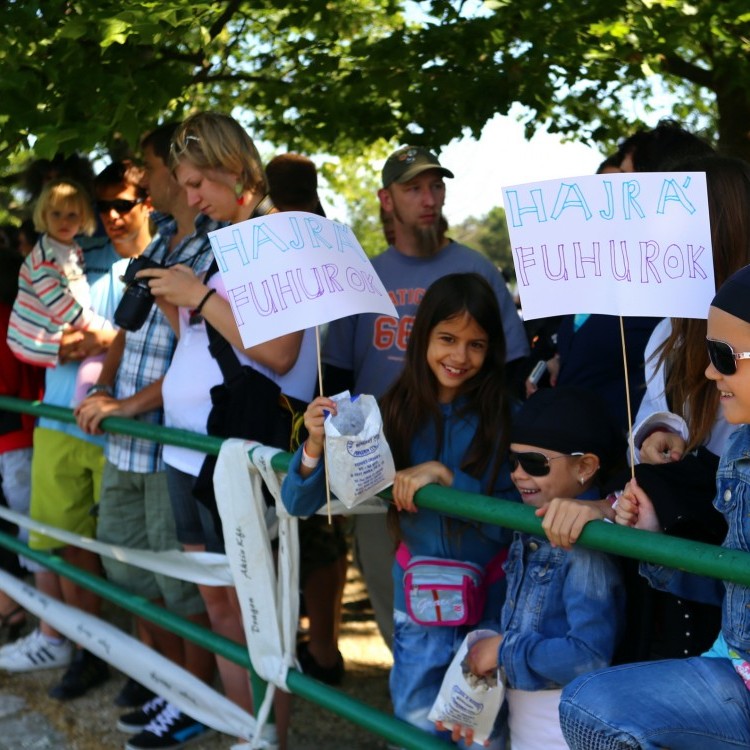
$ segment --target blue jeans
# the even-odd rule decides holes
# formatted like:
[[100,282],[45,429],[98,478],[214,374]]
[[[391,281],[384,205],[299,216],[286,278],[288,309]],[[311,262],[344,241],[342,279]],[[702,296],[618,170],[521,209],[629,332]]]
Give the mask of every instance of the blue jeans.
[[[416,623],[404,612],[395,609],[393,616],[394,629],[393,638],[393,665],[389,679],[390,692],[395,716],[431,734],[450,741],[450,732],[438,732],[433,722],[427,718],[440,689],[446,671],[470,629],[465,627],[423,626]],[[504,739],[498,738],[489,746],[495,750],[503,747]],[[498,724],[504,729],[504,715],[495,725],[498,732]],[[458,742],[458,748],[467,747],[463,742]]]
[[560,705],[560,718],[564,737],[572,750],[655,750],[660,747],[678,750],[724,750],[750,747],[750,693],[728,659],[701,657],[687,659],[628,664],[595,672],[576,679],[564,689]]

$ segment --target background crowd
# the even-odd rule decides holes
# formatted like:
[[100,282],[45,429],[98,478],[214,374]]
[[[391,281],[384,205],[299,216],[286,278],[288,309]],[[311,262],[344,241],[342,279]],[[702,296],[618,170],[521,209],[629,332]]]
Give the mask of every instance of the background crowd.
[[[390,694],[396,716],[463,745],[472,737],[427,721],[443,675],[466,633],[481,624],[498,632],[470,655],[471,668],[479,675],[502,670],[509,694],[492,739],[495,747],[532,748],[568,747],[582,720],[560,724],[557,711],[577,677],[618,663],[702,656],[726,625],[717,594],[703,594],[704,582],[658,592],[633,563],[574,546],[586,522],[603,519],[717,544],[727,537],[727,522],[713,507],[716,471],[745,413],[729,417],[714,380],[703,376],[723,352],[708,354],[706,320],[625,318],[626,377],[617,318],[583,313],[524,324],[500,270],[476,251],[453,240],[442,211],[451,172],[424,146],[403,146],[382,167],[379,196],[386,249],[371,261],[400,318],[365,313],[331,322],[323,341],[323,390],[319,392],[314,330],[301,331],[244,348],[208,240],[209,231],[269,213],[296,210],[323,215],[314,163],[300,154],[282,154],[264,166],[250,135],[230,116],[205,111],[146,133],[134,158],[113,162],[96,174],[79,156],[37,163],[28,172],[33,223],[0,233],[1,393],[75,409],[76,425],[0,412],[0,476],[6,505],[52,526],[126,548],[224,552],[224,541],[211,484],[213,460],[197,451],[102,431],[102,420],[113,415],[207,434],[211,423],[213,388],[238,376],[254,403],[240,434],[295,453],[284,486],[284,503],[302,516],[300,593],[310,625],[296,652],[303,672],[336,686],[346,675],[337,635],[350,544],[365,579],[379,629],[394,655]],[[598,172],[673,171],[706,172],[716,289],[750,262],[750,165],[721,154],[671,120],[626,138]],[[329,520],[313,514],[323,503],[322,422],[337,407],[329,397],[346,389],[378,397],[397,468],[391,511]],[[135,568],[34,532],[27,537],[31,549],[48,551],[237,642],[245,639],[234,587],[199,586]],[[0,627],[9,642],[0,649],[0,670],[66,669],[49,696],[72,701],[110,678],[109,665],[65,637],[44,619],[21,639],[27,614],[0,591]],[[414,621],[403,581],[414,555],[471,562],[486,572],[486,597],[475,620],[448,627]],[[131,678],[115,700],[129,710],[118,720],[130,750],[182,747],[209,729]],[[431,483],[517,500],[536,507],[547,537],[505,530],[418,508],[415,492]],[[252,713],[253,697],[246,670],[138,617],[132,627],[141,641],[210,684],[218,673],[225,696]],[[37,563],[8,555],[1,563],[15,574],[32,574],[38,590],[92,614],[100,613],[99,598]],[[291,710],[288,694],[278,691],[275,710],[279,747],[285,749]],[[653,748],[634,731],[625,739],[582,740],[576,747]],[[742,660],[750,644],[729,635],[719,658]],[[673,747],[728,747],[705,727],[700,746],[677,740]],[[748,315],[724,301],[717,307],[745,322]],[[634,442],[635,468],[628,468],[627,436]],[[635,418],[628,423],[626,381]],[[528,377],[540,361],[543,377]]]

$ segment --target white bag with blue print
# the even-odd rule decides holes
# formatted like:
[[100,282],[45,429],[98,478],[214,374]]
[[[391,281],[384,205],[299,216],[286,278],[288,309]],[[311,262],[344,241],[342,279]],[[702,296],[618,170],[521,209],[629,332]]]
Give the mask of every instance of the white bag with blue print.
[[371,395],[362,395],[351,397],[348,390],[331,397],[337,404],[337,416],[329,415],[324,421],[325,439],[325,451],[330,487],[335,496],[349,509],[391,486],[395,474],[395,467],[391,451],[383,433],[382,419],[376,399]]
[[490,630],[477,630],[469,633],[464,640],[446,672],[437,697],[427,718],[433,722],[441,721],[445,729],[451,730],[455,725],[474,730],[474,743],[482,744],[491,737],[496,718],[504,700],[504,685],[498,673],[493,677],[475,675],[469,670],[467,656],[469,651],[476,642],[485,638],[496,636],[497,632]]

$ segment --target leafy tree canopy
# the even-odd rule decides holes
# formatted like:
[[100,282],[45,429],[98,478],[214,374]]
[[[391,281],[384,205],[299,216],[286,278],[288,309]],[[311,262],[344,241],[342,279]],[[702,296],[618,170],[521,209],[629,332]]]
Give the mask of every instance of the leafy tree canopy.
[[750,10],[746,0],[579,0],[573,3],[544,0],[431,0],[406,4],[405,0],[224,0],[8,0],[0,6],[0,168],[12,170],[18,157],[33,149],[35,156],[110,148],[117,137],[134,144],[142,131],[160,120],[181,118],[193,108],[234,112],[255,135],[279,146],[311,153],[352,153],[378,139],[420,142],[437,148],[468,132],[478,135],[486,122],[497,113],[507,114],[514,102],[523,105],[528,134],[541,127],[607,147],[640,124],[635,111],[648,112],[659,91],[673,96],[675,116],[694,127],[702,122],[723,149],[750,159]]

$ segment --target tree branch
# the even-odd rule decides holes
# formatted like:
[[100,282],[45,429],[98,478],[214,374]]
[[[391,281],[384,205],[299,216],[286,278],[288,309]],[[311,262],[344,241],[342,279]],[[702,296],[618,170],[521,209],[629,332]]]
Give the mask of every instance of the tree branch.
[[662,58],[663,67],[665,71],[711,90],[715,90],[715,82],[713,72],[701,67],[688,62],[679,56],[666,54]]
[[239,9],[241,4],[241,0],[230,0],[227,5],[224,11],[216,20],[209,29],[209,36],[212,41],[223,29],[232,17]]

